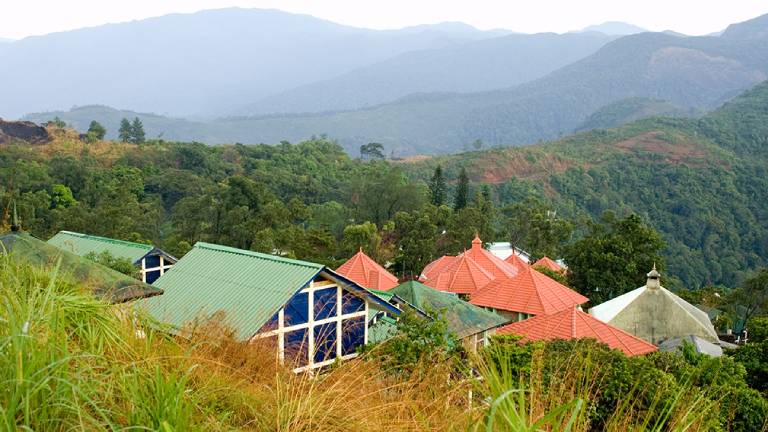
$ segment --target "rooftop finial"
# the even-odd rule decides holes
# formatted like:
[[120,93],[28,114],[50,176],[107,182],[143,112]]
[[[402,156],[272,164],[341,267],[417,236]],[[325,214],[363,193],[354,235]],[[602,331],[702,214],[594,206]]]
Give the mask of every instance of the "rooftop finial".
[[657,271],[655,261],[653,267],[647,275],[647,282],[646,287],[650,289],[656,289],[660,287],[660,273]]
[[476,231],[474,239],[472,241],[472,249],[478,249],[482,247],[482,241],[479,236],[479,233]]

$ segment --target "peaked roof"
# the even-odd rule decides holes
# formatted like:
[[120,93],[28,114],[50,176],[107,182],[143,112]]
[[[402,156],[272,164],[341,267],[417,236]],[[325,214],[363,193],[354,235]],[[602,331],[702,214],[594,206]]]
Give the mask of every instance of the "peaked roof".
[[179,327],[192,320],[221,311],[226,314],[225,321],[235,329],[238,339],[247,339],[253,336],[297,291],[306,286],[318,275],[322,274],[379,304],[395,315],[400,314],[398,309],[354,283],[319,264],[286,258],[202,242],[198,242],[173,268],[158,279],[154,285],[163,289],[166,295],[145,301],[146,308],[158,319],[174,326]]
[[433,261],[426,266],[422,271],[420,276],[420,280],[424,281],[435,277],[455,260],[458,257],[445,255]]
[[399,285],[388,292],[393,293],[418,308],[430,312],[442,312],[443,316],[447,320],[448,329],[460,339],[504,324],[509,321],[499,315],[461,300],[455,295],[435,290],[417,281],[409,281]]
[[665,341],[659,345],[659,351],[666,352],[677,352],[682,349],[684,343],[689,343],[694,347],[695,352],[699,353],[706,354],[712,357],[719,357],[723,355],[723,350],[721,346],[694,335],[688,335],[688,336],[671,339]]
[[36,265],[53,267],[61,260],[60,271],[71,274],[76,280],[91,288],[94,295],[113,303],[119,303],[162,294],[162,290],[89,260],[56,247],[25,233],[19,232],[10,232],[0,236],[0,254],[6,251]]
[[546,256],[545,256],[536,261],[532,266],[534,267],[541,266],[557,272],[561,272],[565,270],[565,268],[553,260]]
[[475,292],[486,285],[494,279],[493,275],[485,270],[467,254],[462,254],[440,269],[441,271],[432,277],[421,281],[426,285],[435,289],[460,294],[470,294]]
[[520,257],[520,256],[513,252],[510,256],[503,260],[514,267],[520,272],[531,265]]
[[656,351],[656,347],[649,343],[620,329],[607,324],[577,309],[573,308],[550,315],[543,315],[510,324],[497,330],[498,333],[506,333],[522,335],[528,341],[563,339],[592,338],[607,345],[611,348],[620,350],[628,356],[641,355]]
[[80,256],[84,256],[90,253],[98,254],[104,251],[108,251],[112,255],[117,258],[124,258],[129,260],[133,263],[137,262],[148,253],[153,250],[153,246],[149,245],[113,239],[68,231],[61,231],[47,241],[48,243],[67,251]]
[[398,285],[398,279],[368,256],[361,250],[338,268],[335,273],[342,275],[368,289],[386,290],[390,289]]
[[517,274],[518,269],[512,265],[497,257],[482,247],[482,240],[476,235],[472,242],[470,250],[464,252],[464,255],[469,255],[478,264],[495,278],[504,277],[511,277]]
[[565,286],[530,267],[526,267],[517,276],[506,279],[497,279],[470,297],[470,302],[475,305],[493,308],[499,310],[518,312],[534,315],[547,315],[574,308],[578,305],[587,302],[588,298]]
[[653,343],[657,344],[666,340],[694,335],[714,343],[719,341],[717,334],[706,312],[702,311],[668,290],[658,283],[658,277],[652,278],[650,273],[647,285],[634,290],[591,308],[588,312],[602,321],[615,326]]

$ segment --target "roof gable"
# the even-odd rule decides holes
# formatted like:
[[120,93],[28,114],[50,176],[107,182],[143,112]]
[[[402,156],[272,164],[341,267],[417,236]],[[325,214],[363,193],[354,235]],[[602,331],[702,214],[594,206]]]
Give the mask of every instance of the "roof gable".
[[67,251],[80,256],[84,256],[90,253],[98,254],[104,251],[108,251],[113,257],[129,259],[134,264],[148,253],[154,249],[153,246],[149,245],[113,239],[68,231],[61,231],[48,240],[48,243]]
[[94,295],[113,303],[119,303],[162,294],[162,290],[89,260],[52,245],[25,233],[12,232],[0,236],[0,255],[4,249],[34,264],[44,266],[55,266],[61,259],[61,270],[70,274],[76,279],[92,289]]
[[718,336],[707,314],[663,287],[651,288],[644,286],[590,309],[590,313],[607,323],[623,329],[637,336],[655,343],[659,343],[665,340],[693,335],[697,336],[714,343],[718,342]]
[[398,285],[398,279],[368,256],[361,250],[339,267],[336,271],[338,274],[342,275],[366,288],[381,290],[388,290]]
[[477,263],[469,256],[469,255],[463,254],[454,259],[439,272],[436,277],[422,281],[426,285],[437,290],[450,292],[460,294],[470,294],[480,289],[488,284],[494,277]]
[[178,327],[197,318],[204,317],[220,311],[226,313],[225,320],[236,330],[236,337],[242,340],[252,337],[291,297],[320,275],[341,285],[352,292],[369,298],[394,314],[399,314],[398,309],[346,278],[318,264],[218,245],[198,242],[175,266],[156,281],[154,285],[163,289],[166,295],[145,301],[146,308],[158,319]]
[[536,261],[532,266],[534,267],[541,266],[557,272],[561,272],[565,270],[562,266],[553,260],[546,256],[545,256]]
[[503,260],[514,267],[519,271],[521,271],[530,266],[529,263],[522,259],[520,256],[513,252],[510,256]]
[[433,261],[426,266],[422,271],[420,276],[420,280],[424,281],[429,279],[434,278],[445,268],[451,264],[457,257],[445,255]]
[[573,308],[588,301],[586,297],[535,270],[531,267],[527,267],[516,276],[512,278],[495,280],[469,298],[471,303],[480,306],[489,307],[499,310],[518,312],[535,315],[550,314]]
[[468,303],[449,293],[438,291],[416,281],[408,281],[388,291],[393,293],[422,310],[428,310],[434,312],[442,312],[447,322],[449,330],[459,338],[463,338],[505,324],[508,320],[494,313]]
[[542,315],[507,325],[499,329],[497,333],[519,334],[529,341],[563,339],[591,338],[607,345],[611,348],[620,350],[629,356],[645,354],[656,351],[655,346],[627,332],[603,322],[579,310],[573,308],[550,315]]
[[511,277],[517,274],[518,269],[501,259],[497,257],[482,247],[482,241],[476,236],[472,243],[471,250],[465,251],[463,255],[468,255],[481,267],[495,278],[506,277]]

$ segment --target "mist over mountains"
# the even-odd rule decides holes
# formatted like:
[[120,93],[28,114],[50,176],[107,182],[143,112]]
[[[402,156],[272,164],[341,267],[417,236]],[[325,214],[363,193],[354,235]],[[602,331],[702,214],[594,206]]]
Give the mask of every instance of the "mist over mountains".
[[[0,69],[3,82],[14,82],[0,101],[0,115],[12,117],[34,111],[25,118],[41,122],[57,116],[83,130],[92,119],[104,123],[114,138],[120,118],[138,116],[145,122],[148,136],[207,143],[296,141],[325,133],[353,152],[363,143],[380,141],[395,156],[449,153],[468,149],[479,140],[484,147],[528,144],[595,127],[609,127],[653,115],[688,116],[710,110],[768,77],[768,15],[731,26],[720,36],[690,37],[669,32],[651,33],[624,23],[608,23],[586,28],[602,30],[561,34],[515,34],[505,30],[481,31],[462,23],[446,23],[380,31],[343,26],[307,16],[260,10],[226,9],[187,15],[175,15],[25,39],[0,46],[0,57],[15,67]],[[606,33],[634,33],[625,37]],[[82,105],[68,112],[60,109]]]

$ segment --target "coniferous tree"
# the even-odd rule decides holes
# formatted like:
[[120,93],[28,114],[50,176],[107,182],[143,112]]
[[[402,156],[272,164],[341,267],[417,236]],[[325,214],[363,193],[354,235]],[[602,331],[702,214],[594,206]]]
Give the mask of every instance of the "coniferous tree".
[[446,196],[446,188],[445,179],[443,175],[442,169],[439,164],[435,169],[434,173],[431,179],[429,184],[430,200],[433,205],[438,206],[445,204]]
[[106,134],[106,130],[103,125],[98,122],[94,120],[90,123],[86,136],[89,142],[93,142],[99,140],[103,140]]
[[119,129],[118,134],[120,141],[125,142],[130,142],[132,139],[132,128],[131,124],[127,118],[122,118]]
[[131,142],[137,144],[145,142],[145,132],[141,120],[137,117],[135,117],[131,125]]
[[454,210],[459,210],[464,208],[467,206],[469,197],[469,180],[466,173],[465,169],[462,167],[458,178],[458,182],[455,193],[454,206]]

